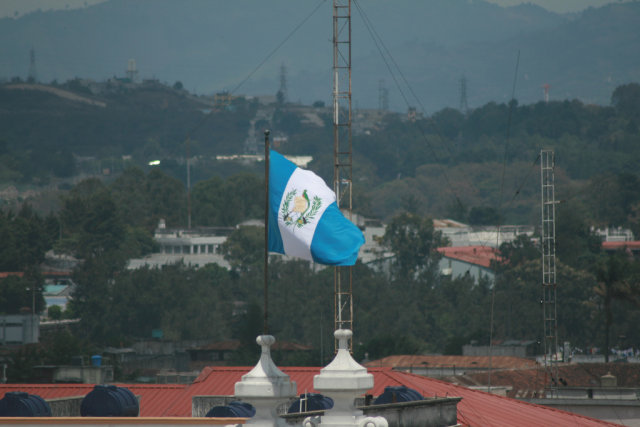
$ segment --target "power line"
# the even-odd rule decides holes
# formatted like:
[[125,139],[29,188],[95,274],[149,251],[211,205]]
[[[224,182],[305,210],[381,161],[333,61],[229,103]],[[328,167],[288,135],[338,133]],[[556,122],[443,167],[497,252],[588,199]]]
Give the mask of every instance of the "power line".
[[[392,67],[389,62],[390,59],[408,90],[416,101],[424,114],[425,110],[420,100],[415,93],[388,49],[386,47],[366,14],[360,5],[358,1],[354,0],[354,3],[377,49],[391,76],[407,107],[410,108],[411,106],[407,96],[401,86]],[[427,137],[426,133],[417,121],[414,123],[418,129],[427,145],[434,159],[438,163],[442,163],[430,141]],[[454,196],[456,202],[460,208],[465,209],[459,197],[451,184],[448,175],[443,170],[442,174],[447,186]],[[430,119],[439,135],[440,134],[434,120]],[[449,155],[452,156],[448,146],[444,146],[449,151]]]
[[233,94],[237,92],[263,65],[291,38],[315,13],[327,0],[321,0],[315,8],[297,25],[293,29],[273,50],[269,52],[265,58],[248,74],[230,93]]

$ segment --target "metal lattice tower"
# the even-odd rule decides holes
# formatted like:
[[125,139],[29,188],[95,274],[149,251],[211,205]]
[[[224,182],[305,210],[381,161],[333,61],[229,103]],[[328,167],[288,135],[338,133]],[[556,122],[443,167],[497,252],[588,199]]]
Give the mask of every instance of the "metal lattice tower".
[[388,111],[389,107],[389,92],[387,88],[383,79],[382,79],[380,80],[379,81],[379,110],[384,111]]
[[557,291],[556,275],[555,216],[554,171],[555,163],[553,150],[541,150],[541,163],[542,223],[541,234],[542,256],[542,298],[544,330],[544,343],[545,389],[551,394],[546,397],[554,397],[558,379],[558,356],[557,317],[557,306],[556,301]]
[[467,90],[467,81],[465,76],[463,75],[460,79],[459,83],[460,85],[460,103],[459,108],[462,113],[466,114],[468,113]]
[[138,73],[138,72],[135,59],[129,59],[128,61],[126,73],[127,78],[129,79],[131,83],[135,83],[137,79]]
[[[334,171],[333,184],[337,199],[337,204],[350,220],[352,216],[352,142],[351,123],[352,119],[351,64],[351,0],[333,0],[333,121],[334,143]],[[352,272],[352,267],[334,267],[334,316],[335,330],[342,329],[353,329]],[[337,352],[338,346],[337,340],[334,346]]]
[[33,83],[35,83],[37,79],[36,67],[35,56],[35,50],[32,48],[30,51],[30,64],[28,72],[28,76],[27,81]]
[[280,69],[280,85],[279,92],[281,93],[282,101],[285,102],[288,100],[287,81],[287,69],[284,63],[282,63]]

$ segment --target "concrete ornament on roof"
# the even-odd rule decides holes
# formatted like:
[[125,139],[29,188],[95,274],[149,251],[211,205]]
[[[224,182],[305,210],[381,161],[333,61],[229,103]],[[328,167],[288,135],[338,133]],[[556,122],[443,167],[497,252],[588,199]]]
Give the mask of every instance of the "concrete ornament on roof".
[[331,363],[321,370],[321,374],[314,376],[314,388],[334,401],[334,407],[323,415],[320,420],[316,418],[307,418],[303,423],[304,427],[344,426],[385,427],[389,425],[384,417],[364,417],[362,411],[355,408],[353,400],[375,386],[373,375],[369,374],[366,369],[355,361],[348,350],[348,341],[352,335],[352,330],[340,329],[334,332],[334,336],[338,340],[339,346],[336,356]]
[[256,343],[262,347],[262,353],[259,361],[251,371],[242,376],[242,380],[235,384],[235,396],[254,406],[256,410],[256,415],[247,421],[247,424],[259,426],[285,426],[286,422],[278,416],[276,411],[278,406],[285,403],[291,398],[296,396],[297,392],[296,383],[291,381],[289,376],[280,371],[271,359],[270,348],[275,342],[275,338],[270,335],[262,335],[256,338]]

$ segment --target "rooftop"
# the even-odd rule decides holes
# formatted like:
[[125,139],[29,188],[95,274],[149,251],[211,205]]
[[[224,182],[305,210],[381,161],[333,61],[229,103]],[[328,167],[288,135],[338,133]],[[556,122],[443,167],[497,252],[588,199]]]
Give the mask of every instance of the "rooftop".
[[479,245],[475,246],[466,246],[444,247],[437,248],[437,251],[441,253],[445,257],[462,261],[487,268],[491,267],[491,262],[499,259],[498,252],[495,248]]
[[[559,387],[599,387],[601,376],[611,373],[617,377],[618,387],[640,387],[640,369],[636,363],[582,363],[578,364],[563,364],[558,366],[558,377],[565,381],[567,386],[561,385]],[[496,371],[492,372],[491,384],[498,386],[508,386],[512,387],[507,396],[513,398],[526,398],[543,397],[544,393],[545,370],[541,367],[536,368]],[[448,381],[457,384],[468,386],[484,386],[488,383],[487,373],[472,373],[472,374],[444,377]]]
[[[405,372],[396,371],[388,368],[369,368],[369,372],[374,375],[374,388],[367,392],[376,396],[381,394],[386,386],[395,386],[404,385],[417,391],[426,397],[463,397],[458,406],[458,422],[465,426],[495,426],[502,425],[535,426],[558,426],[579,425],[584,427],[614,425],[606,422],[554,409],[470,389],[442,381]],[[234,386],[252,367],[208,367],[203,370],[198,378],[190,385],[120,385],[128,388],[136,395],[140,395],[141,417],[191,417],[192,396],[211,395],[233,395]],[[45,385],[29,384],[0,384],[0,393],[19,390],[38,395],[46,399],[58,397],[85,395],[92,389],[92,385],[72,384],[49,384]],[[280,369],[297,383],[298,391],[318,392],[313,388],[313,377],[321,372],[319,367],[284,367]],[[113,419],[112,424],[118,423]]]
[[[369,368],[378,367],[407,368],[410,367],[429,367],[433,368],[448,367],[469,367],[477,369],[489,368],[490,361],[488,356],[432,355],[393,355],[377,360],[368,362],[363,365]],[[535,368],[538,364],[533,360],[524,358],[509,356],[493,356],[491,362],[492,369],[512,369]]]

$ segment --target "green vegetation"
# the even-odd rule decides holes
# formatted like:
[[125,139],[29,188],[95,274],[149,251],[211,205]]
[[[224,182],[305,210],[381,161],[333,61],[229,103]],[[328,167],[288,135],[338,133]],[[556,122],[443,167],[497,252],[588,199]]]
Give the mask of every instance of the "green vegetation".
[[[488,342],[492,285],[496,287],[494,339],[540,339],[540,254],[534,242],[523,237],[500,248],[505,261],[495,266],[497,281],[476,283],[469,277],[453,279],[439,276],[437,247],[447,243],[434,230],[431,217],[446,216],[476,224],[517,221],[535,224],[539,222],[537,154],[541,148],[553,148],[557,155],[556,183],[561,202],[557,212],[559,336],[580,347],[636,346],[640,339],[640,265],[625,253],[604,254],[591,226],[626,226],[640,236],[640,177],[636,169],[640,156],[637,107],[640,103],[638,84],[616,88],[611,107],[589,106],[575,101],[513,106],[511,137],[506,141],[507,105],[487,104],[466,116],[450,108],[412,124],[390,113],[372,134],[355,136],[355,211],[385,219],[388,229],[381,241],[395,257],[383,274],[359,263],[354,268],[356,356],[375,358],[391,354],[426,351],[457,353],[468,341]],[[204,117],[204,124],[191,134],[191,148],[202,156],[193,166],[190,200],[194,226],[233,226],[249,219],[262,218],[264,179],[253,171],[261,166],[241,168],[206,158],[205,154],[232,152],[244,137],[256,104],[238,100],[233,109],[204,115],[198,110],[185,108],[179,128],[161,107],[165,98],[189,104],[183,90],[166,88],[157,93],[111,93],[114,111],[67,105],[56,122],[46,107],[35,114],[24,97],[37,96],[40,104],[63,108],[47,94],[9,95],[18,107],[11,114],[0,108],[3,182],[21,185],[62,179],[45,167],[46,157],[30,172],[25,152],[50,152],[62,144],[69,153],[118,156],[131,149],[135,158],[118,173],[106,179],[91,177],[78,181],[61,194],[60,209],[43,216],[26,203],[2,210],[0,217],[1,270],[26,272],[23,277],[9,276],[0,281],[0,312],[14,313],[35,307],[37,312],[44,310],[38,267],[49,249],[73,255],[82,260],[73,273],[77,288],[67,313],[51,312],[51,317],[80,317],[74,337],[61,337],[56,357],[90,346],[116,345],[151,336],[152,330],[161,329],[166,339],[238,339],[246,345],[235,362],[248,363],[255,359],[253,339],[262,329],[263,228],[239,227],[229,237],[222,251],[232,267],[230,271],[213,265],[197,270],[183,265],[127,271],[126,261],[154,251],[152,232],[161,218],[172,228],[187,225],[187,195],[182,157],[185,131]],[[306,359],[277,360],[281,363],[321,364],[332,355],[333,269],[314,270],[306,263],[273,257],[270,264],[269,329],[279,339],[313,345],[316,351]],[[328,177],[330,126],[316,128],[306,124],[286,104],[278,106],[274,119],[290,138],[282,152],[314,155],[313,169]],[[50,342],[15,355],[15,366],[34,360],[48,364]],[[28,127],[25,120],[36,114],[47,127]],[[157,168],[145,164],[150,155],[167,156]],[[139,107],[151,99],[160,104],[155,110]],[[245,304],[246,310],[235,310],[236,303]],[[326,122],[326,110],[317,111]]]

